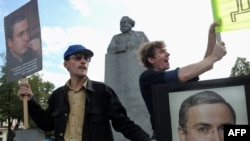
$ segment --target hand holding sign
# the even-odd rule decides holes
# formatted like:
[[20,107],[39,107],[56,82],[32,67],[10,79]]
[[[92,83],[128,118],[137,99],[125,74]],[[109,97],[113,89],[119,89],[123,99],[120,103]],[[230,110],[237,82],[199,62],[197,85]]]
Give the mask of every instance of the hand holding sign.
[[41,43],[39,38],[34,38],[36,39],[32,39],[28,44],[28,47],[32,49],[33,51],[34,52],[35,52],[37,56],[42,56],[42,52]]

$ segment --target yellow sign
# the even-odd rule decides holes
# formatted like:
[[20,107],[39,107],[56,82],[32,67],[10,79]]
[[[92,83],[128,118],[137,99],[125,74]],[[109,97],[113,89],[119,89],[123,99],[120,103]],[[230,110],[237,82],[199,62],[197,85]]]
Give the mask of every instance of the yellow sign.
[[217,27],[216,28],[216,32],[222,32],[226,31],[237,30],[241,29],[250,28],[250,0],[211,0],[212,5],[212,9],[213,13],[214,21],[220,21],[221,23],[221,25]]

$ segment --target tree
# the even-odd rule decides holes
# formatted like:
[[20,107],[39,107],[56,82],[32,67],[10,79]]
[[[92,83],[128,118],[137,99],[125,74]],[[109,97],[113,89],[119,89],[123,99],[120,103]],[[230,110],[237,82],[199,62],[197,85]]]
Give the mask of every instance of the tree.
[[18,98],[16,95],[18,90],[18,83],[16,82],[7,83],[6,74],[6,66],[2,66],[1,69],[0,88],[0,95],[1,93],[0,102],[0,106],[2,117],[2,121],[7,121],[8,125],[8,128],[7,141],[12,141],[13,136],[14,138],[14,133],[12,130],[13,121],[16,120],[17,120],[17,124],[15,125],[14,129],[17,129],[19,127],[21,119],[22,119],[22,103]]
[[[14,136],[14,130],[18,129],[21,121],[23,121],[23,102],[17,97],[17,93],[19,88],[19,82],[17,81],[7,83],[6,66],[6,62],[5,65],[1,66],[0,83],[0,95],[1,93],[0,100],[0,122],[7,121],[8,125],[8,128],[7,141],[13,141]],[[44,82],[41,77],[42,76],[37,73],[27,77],[27,78],[33,92],[34,96],[40,105],[44,108],[46,108],[47,104],[46,104],[49,97],[51,93],[54,88],[55,87],[53,83],[48,82]],[[36,126],[30,118],[29,117],[30,127],[31,128],[36,128]],[[14,119],[18,122],[14,125],[14,128],[12,128]],[[2,54],[1,57],[3,58]]]
[[52,91],[55,87],[53,83],[46,81],[45,83],[42,79],[42,76],[40,74],[36,73],[37,74],[31,75],[32,76],[28,77],[28,81],[30,85],[35,98],[42,107],[43,109],[47,108],[47,104],[48,98],[49,98],[51,93],[52,93]]
[[250,75],[250,62],[245,59],[247,58],[244,58],[238,57],[233,68],[231,69],[231,73],[230,77],[234,77],[241,76]]
[[[28,77],[28,81],[31,87],[33,94],[34,94],[34,98],[36,99],[43,109],[47,108],[48,104],[48,102],[47,102],[49,98],[52,93],[52,91],[55,87],[54,84],[51,83],[47,81],[45,83],[42,79],[42,76],[40,74],[36,73],[37,74],[31,75],[32,76]],[[51,139],[55,138],[52,136],[54,135],[53,132],[46,132],[44,133],[47,138]],[[31,129],[32,128],[37,128],[36,124],[32,121],[34,120],[29,120]],[[30,117],[29,119],[31,119]]]

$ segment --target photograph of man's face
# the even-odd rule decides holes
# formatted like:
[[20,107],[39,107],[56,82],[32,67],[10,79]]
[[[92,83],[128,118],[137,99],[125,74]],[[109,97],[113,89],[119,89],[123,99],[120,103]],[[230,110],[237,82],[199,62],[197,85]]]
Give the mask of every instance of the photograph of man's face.
[[173,141],[198,141],[215,140],[224,141],[224,130],[223,126],[227,124],[248,124],[247,117],[247,113],[245,95],[244,86],[235,86],[233,87],[219,88],[204,90],[198,90],[177,92],[173,92],[169,94],[171,118],[172,133]]
[[23,56],[27,51],[29,49],[30,33],[29,25],[28,20],[24,15],[17,15],[13,21],[15,23],[12,23],[13,26],[9,28],[12,28],[12,36],[8,37],[7,40],[7,44],[10,52],[13,56],[13,57],[17,58],[18,61],[22,62],[22,58]]
[[230,124],[234,124],[234,121],[231,113],[228,107],[224,104],[200,104],[202,105],[195,106],[189,109],[187,113],[189,116],[186,124],[184,128],[180,127],[178,129],[178,133],[180,141],[199,141],[203,140],[212,139],[223,141],[224,139],[224,125]]
[[41,33],[37,1],[31,1],[26,4],[8,15],[4,19],[4,23],[6,43],[6,47],[7,69],[7,81],[10,82],[14,81],[32,74],[42,69],[42,46]]

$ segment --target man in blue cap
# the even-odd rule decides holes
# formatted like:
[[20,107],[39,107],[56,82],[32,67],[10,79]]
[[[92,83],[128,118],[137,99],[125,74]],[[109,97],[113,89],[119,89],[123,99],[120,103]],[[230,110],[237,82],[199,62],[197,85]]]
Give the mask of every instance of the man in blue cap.
[[18,95],[22,100],[24,96],[28,96],[29,114],[38,126],[45,131],[54,131],[56,141],[113,141],[113,138],[110,121],[111,121],[113,128],[117,131],[122,133],[127,139],[138,141],[150,141],[150,136],[127,116],[126,110],[123,106],[112,88],[103,83],[90,80],[87,76],[87,72],[89,64],[94,53],[90,50],[81,45],[73,45],[68,48],[64,54],[64,66],[69,72],[70,78],[65,85],[55,90],[49,99],[48,103],[48,108],[44,111],[37,103],[33,97],[32,92],[28,83],[22,83],[18,92]]

